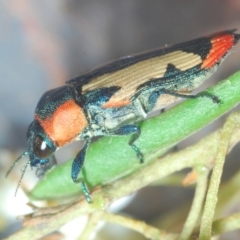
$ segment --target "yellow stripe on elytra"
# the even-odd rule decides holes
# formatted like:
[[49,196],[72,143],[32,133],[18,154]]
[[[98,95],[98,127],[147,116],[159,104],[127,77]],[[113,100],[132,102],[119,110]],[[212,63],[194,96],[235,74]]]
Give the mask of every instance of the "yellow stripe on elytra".
[[105,74],[92,79],[91,82],[83,86],[83,92],[84,92],[104,87],[118,86],[122,88],[114,94],[109,101],[122,101],[131,98],[136,91],[139,85],[143,84],[151,79],[163,77],[166,71],[168,64],[172,64],[178,69],[182,71],[186,70],[199,64],[203,61],[200,56],[196,54],[179,51],[174,51],[176,52],[169,53],[165,55],[147,59],[139,62],[119,70],[115,72]]

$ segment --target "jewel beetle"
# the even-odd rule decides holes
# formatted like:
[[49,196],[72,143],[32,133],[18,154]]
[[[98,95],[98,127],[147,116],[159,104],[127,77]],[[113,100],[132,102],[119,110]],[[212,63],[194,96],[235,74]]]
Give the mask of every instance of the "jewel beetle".
[[72,164],[71,176],[74,183],[81,182],[81,186],[87,201],[91,202],[90,194],[83,180],[77,178],[83,166],[86,153],[92,138],[96,136],[132,135],[128,144],[132,147],[141,163],[143,162],[143,155],[135,143],[141,132],[140,128],[134,123],[145,118],[152,111],[163,108],[180,98],[190,98],[207,97],[215,103],[220,103],[219,98],[206,92],[195,95],[189,94],[214,73],[229,51],[237,42],[240,38],[240,34],[236,34],[234,30],[229,30],[168,47],[154,50],[136,55],[125,57],[68,81],[64,86],[48,91],[43,94],[36,107],[34,118],[27,131],[27,142],[28,148],[14,163],[7,173],[7,176],[19,160],[29,154],[29,160],[23,171],[21,180],[28,165],[32,167],[38,167],[48,163],[49,159],[56,150],[74,141],[81,140],[85,141],[83,147],[75,157]]

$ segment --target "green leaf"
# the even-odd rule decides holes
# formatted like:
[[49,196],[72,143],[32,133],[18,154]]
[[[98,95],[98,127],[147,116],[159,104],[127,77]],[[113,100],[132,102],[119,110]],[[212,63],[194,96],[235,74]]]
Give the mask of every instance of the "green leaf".
[[[219,97],[222,102],[221,105],[216,104],[207,98],[200,98],[192,100],[187,100],[162,114],[156,117],[147,120],[140,123],[142,133],[136,144],[140,149],[144,155],[145,159],[145,164],[161,155],[177,143],[208,124],[230,110],[240,102],[240,72],[238,72],[207,90],[209,92]],[[143,166],[136,157],[135,152],[128,145],[129,135],[122,137],[105,137],[100,139],[96,142],[92,143],[87,151],[84,168],[81,174],[85,180],[90,189],[98,185],[103,185],[123,176],[130,174]],[[71,169],[72,159],[48,172],[42,181],[40,181],[30,193],[29,197],[36,200],[45,199],[56,199],[81,193],[80,185],[72,183],[71,174]]]

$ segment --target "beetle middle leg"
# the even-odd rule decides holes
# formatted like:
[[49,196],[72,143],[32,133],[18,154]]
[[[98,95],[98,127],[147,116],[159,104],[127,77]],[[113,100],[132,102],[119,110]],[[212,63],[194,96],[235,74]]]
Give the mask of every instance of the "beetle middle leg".
[[113,131],[111,131],[109,135],[120,135],[118,136],[125,135],[134,134],[131,139],[130,138],[129,144],[136,153],[138,158],[140,161],[140,163],[143,163],[143,155],[140,150],[134,143],[139,137],[141,133],[141,132],[140,128],[136,125],[125,125]]

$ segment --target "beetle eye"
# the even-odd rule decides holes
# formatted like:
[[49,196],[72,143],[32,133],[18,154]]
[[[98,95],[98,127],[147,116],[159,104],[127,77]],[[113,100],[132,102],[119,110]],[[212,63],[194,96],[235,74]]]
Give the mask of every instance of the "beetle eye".
[[51,154],[53,151],[47,144],[43,139],[42,137],[38,135],[35,139],[33,144],[33,148],[35,155],[39,158],[48,158]]

